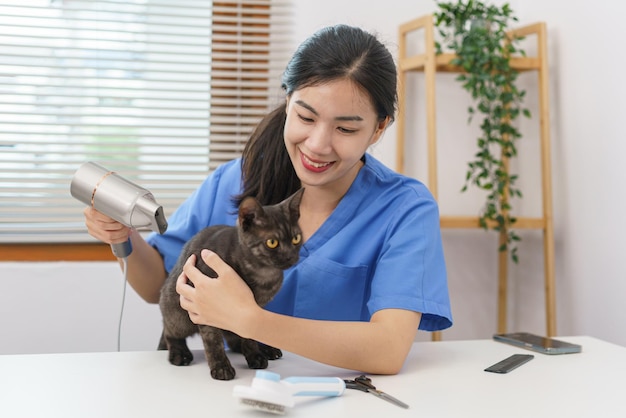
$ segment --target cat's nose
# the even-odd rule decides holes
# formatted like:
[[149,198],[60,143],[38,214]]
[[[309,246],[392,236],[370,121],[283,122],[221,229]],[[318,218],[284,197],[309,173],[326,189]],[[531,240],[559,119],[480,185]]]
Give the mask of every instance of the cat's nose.
[[277,267],[283,270],[285,270],[291,267],[297,263],[299,258],[300,257],[296,254],[297,255],[282,260],[278,263]]

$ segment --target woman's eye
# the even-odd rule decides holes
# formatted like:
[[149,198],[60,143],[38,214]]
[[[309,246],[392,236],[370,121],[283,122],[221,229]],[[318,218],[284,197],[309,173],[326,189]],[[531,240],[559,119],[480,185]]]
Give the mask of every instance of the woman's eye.
[[302,236],[301,238],[301,234],[296,234],[292,239],[292,243],[293,245],[297,245],[301,242]]
[[352,134],[358,131],[356,129],[352,129],[339,127],[338,130],[343,133],[348,134]]
[[268,248],[273,249],[277,248],[279,244],[279,241],[275,239],[269,239],[267,240],[266,240],[265,244]]
[[304,122],[308,123],[312,123],[313,121],[313,119],[312,118],[308,118],[300,114],[298,114],[298,117]]

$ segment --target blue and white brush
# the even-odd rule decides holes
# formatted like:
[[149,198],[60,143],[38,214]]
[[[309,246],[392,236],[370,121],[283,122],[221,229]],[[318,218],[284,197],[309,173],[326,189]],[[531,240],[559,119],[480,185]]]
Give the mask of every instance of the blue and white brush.
[[343,380],[337,377],[291,377],[281,380],[280,375],[276,373],[259,370],[253,379],[251,386],[236,385],[233,390],[233,396],[239,398],[243,404],[257,409],[276,414],[284,414],[287,407],[293,407],[295,403],[294,396],[334,397],[342,395],[345,389],[345,384]]

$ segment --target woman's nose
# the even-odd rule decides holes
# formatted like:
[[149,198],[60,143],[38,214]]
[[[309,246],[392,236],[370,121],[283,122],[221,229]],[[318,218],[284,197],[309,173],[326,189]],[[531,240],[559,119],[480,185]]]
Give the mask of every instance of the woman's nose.
[[332,147],[332,128],[327,127],[323,124],[317,124],[309,133],[306,143],[308,149],[313,152],[320,155],[328,154]]

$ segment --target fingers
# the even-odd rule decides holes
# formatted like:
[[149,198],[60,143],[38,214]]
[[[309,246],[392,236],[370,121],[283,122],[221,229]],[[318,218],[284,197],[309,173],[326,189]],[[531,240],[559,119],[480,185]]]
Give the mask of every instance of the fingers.
[[191,320],[195,323],[194,319],[199,315],[193,311],[194,307],[193,298],[195,295],[195,288],[189,283],[191,282],[185,270],[195,269],[195,255],[191,255],[185,263],[183,269],[176,282],[176,292],[180,295],[179,299],[179,303],[182,308],[187,311]]
[[212,251],[204,248],[201,252],[201,256],[203,261],[217,273],[218,277],[225,277],[231,272],[232,268],[225,262],[221,259],[219,255]]
[[196,257],[193,253],[187,260],[183,266],[183,270],[177,279],[176,288],[177,293],[181,295],[188,295],[194,287],[193,280],[189,277],[196,272],[201,273],[195,266],[196,261]]
[[87,221],[94,224],[97,224],[111,228],[116,229],[120,227],[126,227],[114,219],[98,211],[92,207],[89,206],[84,209],[83,213]]
[[83,212],[85,217],[85,224],[90,235],[108,244],[114,244],[124,242],[129,238],[130,228],[103,214],[92,207],[86,207]]
[[[200,286],[205,286],[206,279],[210,279],[213,280],[214,278],[207,276],[196,267],[196,255],[192,254],[186,261],[183,266],[183,269],[177,280],[176,288],[178,293],[184,292],[190,287],[192,288]],[[233,269],[227,264],[215,253],[204,248],[201,252],[201,256],[206,265],[210,267],[217,273],[218,278],[227,276]]]
[[198,293],[195,282],[206,288],[206,283],[212,280],[203,274],[196,266],[196,255],[192,255],[186,261],[183,266],[183,270],[177,279],[176,286],[176,290],[179,295],[179,303],[182,308],[187,311],[191,321],[196,324],[207,324],[206,320],[202,318],[201,312],[202,310],[202,292]]

